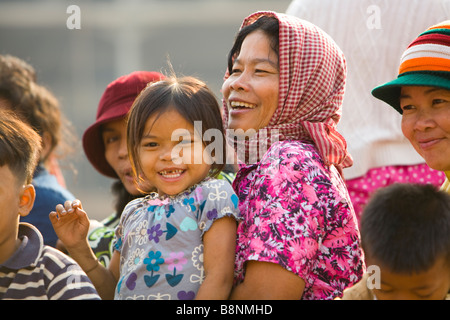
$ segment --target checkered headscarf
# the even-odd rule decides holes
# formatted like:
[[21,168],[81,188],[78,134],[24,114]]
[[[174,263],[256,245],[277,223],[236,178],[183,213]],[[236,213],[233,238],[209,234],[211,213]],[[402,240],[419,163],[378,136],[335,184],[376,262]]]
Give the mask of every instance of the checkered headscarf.
[[[253,23],[262,16],[273,16],[279,20],[279,99],[278,106],[266,129],[269,133],[273,131],[279,132],[278,140],[285,140],[290,139],[311,141],[315,143],[325,163],[329,165],[333,164],[340,168],[352,166],[353,161],[347,150],[347,144],[342,135],[337,132],[336,126],[341,116],[341,109],[343,100],[346,74],[346,64],[344,56],[333,40],[321,30],[312,24],[293,16],[267,11],[265,12],[257,12],[249,16],[243,21],[242,28]],[[228,107],[224,102],[224,121],[227,126]],[[267,144],[267,136],[263,137]]]

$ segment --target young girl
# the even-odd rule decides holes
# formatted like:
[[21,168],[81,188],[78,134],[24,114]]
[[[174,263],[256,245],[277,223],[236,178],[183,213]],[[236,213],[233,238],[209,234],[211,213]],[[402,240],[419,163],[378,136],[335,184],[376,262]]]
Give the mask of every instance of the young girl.
[[[133,200],[125,208],[119,225],[116,230],[115,251],[108,269],[99,264],[86,242],[88,223],[87,217],[78,200],[60,207],[49,215],[55,230],[73,258],[77,261],[93,282],[102,298],[130,299],[228,299],[233,279],[234,253],[236,241],[237,199],[230,184],[225,180],[219,180],[215,178],[224,166],[218,154],[225,154],[226,141],[214,141],[216,145],[223,146],[222,150],[212,149],[211,157],[207,157],[209,143],[202,138],[209,129],[217,129],[224,138],[219,107],[214,95],[203,82],[191,77],[178,79],[173,77],[149,85],[137,98],[130,112],[127,131],[129,154],[137,181],[147,180],[157,189],[157,193],[151,193],[145,197]],[[219,161],[209,164],[215,157]]]

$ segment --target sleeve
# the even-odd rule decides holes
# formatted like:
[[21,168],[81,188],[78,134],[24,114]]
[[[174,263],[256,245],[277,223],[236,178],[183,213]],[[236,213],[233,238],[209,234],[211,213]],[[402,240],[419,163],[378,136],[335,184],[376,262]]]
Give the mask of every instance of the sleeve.
[[200,203],[199,229],[202,230],[202,236],[209,229],[216,220],[225,217],[232,217],[238,221],[239,219],[238,198],[229,182],[225,179],[217,180],[215,179],[210,181],[202,187],[202,192],[201,192],[203,200]]
[[69,257],[52,248],[48,248],[45,253],[45,264],[46,274],[48,278],[47,295],[50,300],[101,300],[95,288],[88,277],[75,261]]

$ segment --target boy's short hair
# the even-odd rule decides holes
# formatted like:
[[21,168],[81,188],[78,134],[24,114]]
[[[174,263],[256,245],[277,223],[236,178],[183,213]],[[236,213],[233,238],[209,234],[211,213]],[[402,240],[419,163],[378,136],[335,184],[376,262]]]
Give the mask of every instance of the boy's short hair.
[[2,110],[0,105],[0,166],[4,166],[7,165],[12,172],[17,176],[17,181],[20,183],[30,184],[32,180],[34,171],[39,160],[39,156],[41,149],[41,139],[38,133],[27,124],[17,118],[17,117],[12,111]]
[[444,257],[450,266],[450,195],[429,184],[424,185],[414,184],[394,184],[385,188],[380,189],[372,196],[361,217],[361,230],[362,246],[367,257],[375,260],[391,271],[397,273],[419,273],[428,270],[439,258]]

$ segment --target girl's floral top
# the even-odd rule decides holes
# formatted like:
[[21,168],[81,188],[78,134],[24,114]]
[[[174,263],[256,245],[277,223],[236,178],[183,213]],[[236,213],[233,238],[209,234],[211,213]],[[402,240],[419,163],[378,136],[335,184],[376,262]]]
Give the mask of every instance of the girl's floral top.
[[341,294],[345,288],[360,280],[365,269],[363,253],[360,247],[360,236],[353,208],[346,188],[336,168],[325,166],[315,146],[306,142],[288,140],[274,143],[261,160],[256,164],[242,167],[237,175],[233,185],[236,192],[239,196],[239,207],[242,218],[238,230],[237,258],[235,271],[236,283],[242,281],[245,275],[245,262],[251,260],[275,263],[296,274],[304,280],[306,285],[302,298],[306,300],[319,299],[333,299]]
[[202,239],[203,235],[217,219],[227,216],[238,218],[238,200],[229,182],[225,180],[207,179],[179,195],[161,198],[154,194],[131,201],[125,208],[116,231],[114,246],[121,254],[120,265],[120,277],[116,288],[115,299],[138,299],[143,300],[162,299],[166,300],[173,299],[185,300],[194,298],[205,276],[203,265],[203,248]]

